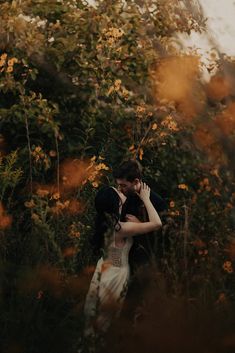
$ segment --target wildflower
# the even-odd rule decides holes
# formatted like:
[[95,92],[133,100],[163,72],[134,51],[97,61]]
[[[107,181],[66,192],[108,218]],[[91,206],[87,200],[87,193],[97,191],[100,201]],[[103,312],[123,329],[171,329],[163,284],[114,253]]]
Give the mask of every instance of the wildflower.
[[0,58],[1,60],[6,61],[7,55],[7,53],[3,53]]
[[39,216],[35,213],[33,213],[31,217],[32,220],[36,222],[40,220]]
[[170,208],[174,208],[175,206],[175,202],[174,201],[170,201]]
[[143,155],[144,153],[143,148],[140,148],[139,151],[139,159],[142,160],[143,159]]
[[15,66],[13,65],[18,62],[18,59],[16,58],[12,58],[8,60],[8,66],[13,67],[11,66]]
[[114,86],[115,91],[121,90],[120,89],[122,81],[119,79],[117,79],[116,81],[115,79]]
[[232,262],[230,261],[225,261],[223,265],[223,268],[225,272],[229,273],[233,273],[233,271]]
[[93,183],[92,181],[92,185],[95,189],[96,188],[100,185],[95,181]]
[[136,111],[137,116],[141,117],[146,111],[146,108],[143,106],[137,106]]
[[8,66],[6,70],[7,73],[13,72],[13,67],[12,66]]
[[58,200],[60,198],[60,194],[61,193],[57,192],[53,194],[51,198],[51,199]]
[[30,208],[34,208],[36,206],[33,199],[29,200],[31,201],[27,201],[24,203],[25,207]]
[[52,157],[56,157],[57,154],[56,151],[52,150],[49,151],[49,156]]
[[160,137],[166,137],[167,135],[167,133],[165,132],[161,132],[160,135]]
[[44,197],[48,195],[49,193],[49,191],[44,189],[38,189],[36,192],[36,193],[38,196],[43,198]]
[[37,152],[41,152],[42,150],[43,149],[39,146],[37,146],[37,148],[36,146],[34,150],[37,154]]
[[73,223],[70,227],[69,234],[70,237],[75,238],[80,238],[80,233],[77,229],[76,224]]
[[156,130],[158,126],[155,122],[152,126],[152,130]]
[[185,184],[180,184],[179,183],[178,188],[184,190],[188,190],[188,186]]

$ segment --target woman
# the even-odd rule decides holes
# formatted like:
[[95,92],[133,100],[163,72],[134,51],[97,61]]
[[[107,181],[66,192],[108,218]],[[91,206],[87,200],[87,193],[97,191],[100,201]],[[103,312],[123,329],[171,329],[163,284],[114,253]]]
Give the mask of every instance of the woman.
[[143,202],[147,211],[149,220],[148,222],[136,222],[134,217],[129,216],[128,222],[119,222],[123,204],[127,198],[123,194],[113,187],[105,187],[98,192],[95,201],[95,205],[97,212],[97,217],[96,226],[102,234],[104,238],[107,251],[98,261],[86,298],[84,310],[86,321],[85,336],[94,335],[95,332],[104,333],[108,329],[113,319],[119,316],[126,293],[129,277],[129,270],[128,257],[129,251],[132,245],[132,237],[136,235],[147,233],[155,230],[161,227],[161,221],[157,212],[150,201],[150,189],[145,183],[141,183],[141,187],[139,195]]

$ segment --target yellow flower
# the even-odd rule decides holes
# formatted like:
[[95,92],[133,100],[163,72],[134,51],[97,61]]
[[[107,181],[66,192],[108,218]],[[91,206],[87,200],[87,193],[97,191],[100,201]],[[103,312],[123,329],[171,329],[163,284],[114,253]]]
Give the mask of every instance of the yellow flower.
[[43,149],[39,146],[38,146],[34,149],[35,152],[39,152]]
[[92,185],[95,189],[96,188],[100,185],[95,181],[93,183],[92,181]]
[[56,193],[54,193],[51,198],[55,200],[58,200],[60,197],[60,193],[58,192]]
[[152,126],[152,130],[156,130],[158,126],[155,122]]
[[5,65],[5,61],[4,60],[0,60],[0,67],[1,67]]
[[188,186],[185,184],[180,184],[179,183],[178,188],[184,190],[188,190]]
[[24,203],[25,207],[30,208],[32,208],[36,206],[34,202],[35,201],[31,199],[30,201],[27,201]]
[[8,66],[6,70],[7,73],[13,72],[13,67],[12,66]]
[[33,213],[31,217],[32,220],[37,221],[40,219],[38,215],[35,213]]
[[56,157],[57,154],[56,151],[52,150],[49,151],[49,156],[52,157]]
[[38,189],[36,192],[36,194],[40,197],[44,197],[48,195],[49,193],[49,191],[44,189]]
[[13,67],[11,66],[15,66],[13,65],[18,62],[18,59],[16,58],[12,58],[8,60],[8,66]]
[[142,148],[140,148],[139,151],[139,159],[142,160],[143,158],[143,156],[144,152]]
[[116,79],[118,80],[115,80],[114,84],[114,88],[116,91],[120,90],[121,85],[122,81],[120,79]]
[[0,59],[5,61],[7,57],[7,54],[5,53],[3,54],[2,54],[0,58],[2,58]]

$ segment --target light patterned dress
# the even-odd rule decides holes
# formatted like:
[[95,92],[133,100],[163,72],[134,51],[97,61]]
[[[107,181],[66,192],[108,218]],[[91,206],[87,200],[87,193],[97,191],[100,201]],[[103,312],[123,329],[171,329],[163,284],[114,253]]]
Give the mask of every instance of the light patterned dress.
[[100,258],[98,262],[90,284],[89,290],[86,297],[84,311],[86,323],[85,324],[85,336],[92,336],[98,333],[102,333],[106,332],[112,321],[119,316],[126,295],[130,272],[128,260],[129,252],[133,242],[132,238],[127,238],[123,247],[121,248],[115,246],[115,241],[112,241],[108,248],[106,259]]

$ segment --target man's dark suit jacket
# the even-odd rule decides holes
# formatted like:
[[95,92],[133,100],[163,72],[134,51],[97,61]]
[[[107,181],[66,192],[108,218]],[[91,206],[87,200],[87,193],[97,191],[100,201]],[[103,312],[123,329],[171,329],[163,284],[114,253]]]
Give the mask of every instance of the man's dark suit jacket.
[[[130,251],[129,256],[129,260],[130,266],[132,271],[136,270],[139,266],[149,263],[150,258],[152,253],[155,242],[155,236],[154,232],[150,233],[136,236],[133,237],[133,245]],[[147,212],[142,201],[137,194],[130,194],[125,202],[122,209],[121,220],[123,221],[127,220],[125,218],[126,214],[131,214],[137,217],[141,221],[148,221],[148,217]],[[166,203],[161,197],[151,190],[150,195],[150,199],[153,205],[157,211],[159,213],[167,209]]]

